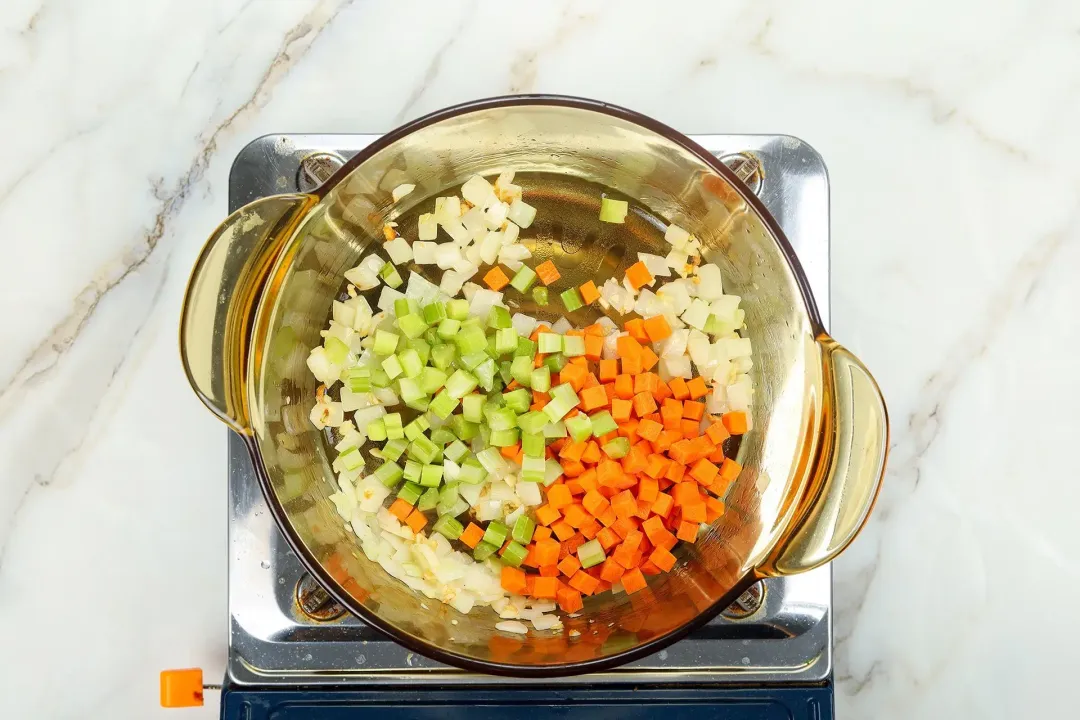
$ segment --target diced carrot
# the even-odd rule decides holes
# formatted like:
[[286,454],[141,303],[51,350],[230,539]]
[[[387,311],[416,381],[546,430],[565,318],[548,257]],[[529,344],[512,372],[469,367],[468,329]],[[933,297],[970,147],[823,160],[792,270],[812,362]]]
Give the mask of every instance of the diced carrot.
[[459,538],[464,544],[471,548],[475,548],[483,538],[484,529],[474,523],[470,522]]
[[666,318],[662,315],[658,315],[644,320],[644,328],[651,342],[659,342],[667,338],[672,334],[672,330]]
[[547,504],[551,507],[558,510],[570,505],[573,501],[572,495],[569,490],[564,484],[556,483],[546,489]]
[[417,510],[413,510],[406,520],[406,523],[414,533],[418,533],[428,522],[427,517],[421,512]]
[[[563,461],[572,462],[580,462],[581,459],[587,446],[585,441],[579,442],[571,442],[566,444],[559,452],[559,456]],[[557,505],[555,507],[561,507]]]
[[737,435],[746,434],[748,427],[748,423],[746,413],[739,411],[725,412],[722,418],[722,422],[724,426],[731,435]]
[[634,381],[633,376],[626,374],[619,374],[614,381],[614,386],[616,397],[626,400],[632,399],[634,395]]
[[626,569],[612,558],[606,558],[601,567],[600,578],[605,581],[614,583],[620,579]]
[[520,443],[514,445],[500,448],[500,454],[509,459],[513,459],[521,450]]
[[549,504],[545,504],[537,508],[534,513],[536,518],[542,525],[549,526],[561,517],[560,511]]
[[637,500],[647,502],[650,507],[656,500],[659,494],[658,485],[658,481],[650,477],[640,479]]
[[684,478],[686,471],[686,466],[680,462],[672,461],[665,476],[665,478],[673,482],[679,482]]
[[397,498],[389,508],[389,512],[397,518],[400,522],[405,522],[414,509],[412,505],[400,498]]
[[535,271],[538,277],[546,287],[557,281],[561,276],[551,259],[535,267]]
[[595,464],[599,462],[602,457],[602,454],[599,446],[595,441],[591,440],[586,443],[586,448],[582,456],[582,462],[586,463]]
[[638,547],[629,545],[625,541],[616,548],[611,557],[614,561],[623,568],[636,567],[639,555]]
[[670,430],[679,430],[683,414],[683,403],[674,399],[667,399],[662,402],[660,412],[664,427]]
[[558,540],[550,538],[544,540],[540,540],[535,543],[535,556],[539,566],[557,564],[559,560],[559,551],[561,546]]
[[618,423],[623,423],[630,419],[631,411],[633,406],[631,400],[616,398],[611,401],[611,410],[612,418]]
[[719,472],[719,468],[708,460],[703,458],[697,461],[690,471],[690,475],[696,480],[703,485],[707,485],[711,484]]
[[538,598],[555,599],[558,587],[558,582],[556,577],[552,576],[540,576],[535,579],[533,589],[532,596]]
[[534,530],[533,536],[533,540],[537,541],[549,538],[552,536],[551,528],[544,525],[537,525]]
[[590,540],[596,537],[596,536],[603,527],[596,518],[589,518],[578,531],[588,540]]
[[569,582],[569,586],[585,595],[592,595],[597,589],[600,581],[582,570],[580,570],[572,576]]
[[611,507],[615,510],[616,514],[619,518],[626,518],[631,517],[637,513],[636,497],[628,490],[624,490],[611,499]]
[[675,546],[678,541],[674,534],[665,529],[653,536],[650,536],[650,541],[656,546],[669,550]]
[[708,394],[708,389],[703,378],[699,376],[694,378],[687,383],[687,388],[689,392],[691,399],[696,400]]
[[605,527],[599,531],[596,538],[600,543],[602,548],[606,551],[619,543],[620,537],[616,531],[611,527]]
[[672,392],[673,397],[678,400],[684,400],[690,397],[690,393],[687,382],[681,377],[671,378],[668,384]]
[[727,430],[722,421],[720,422],[713,422],[706,430],[706,434],[714,444],[719,445],[729,438],[730,434]]
[[561,541],[569,540],[575,533],[575,529],[568,523],[564,520],[559,520],[552,524],[551,527],[555,536]]
[[704,501],[695,502],[684,504],[681,508],[682,518],[687,521],[701,523],[707,521],[707,511]]
[[583,389],[580,394],[581,407],[587,412],[591,412],[607,406],[608,404],[608,398],[605,390],[602,386],[598,385],[594,387]]
[[564,519],[572,528],[579,529],[591,519],[590,515],[581,504],[575,503],[566,507],[564,511]]
[[[611,527],[618,519],[617,515],[610,507],[597,518],[605,528]],[[606,490],[610,491],[610,488],[601,488],[601,491]]]
[[665,549],[657,547],[649,557],[649,560],[664,572],[669,572],[674,566],[676,560],[675,556]]
[[575,533],[570,537],[562,542],[562,547],[566,549],[567,552],[571,553],[575,553],[580,546],[586,542],[585,537],[579,533]]
[[680,431],[685,438],[693,438],[698,436],[700,432],[699,423],[696,421],[683,419],[680,424]]
[[640,355],[641,351],[641,344],[631,335],[620,335],[616,341],[616,352],[619,357],[636,356]]
[[526,572],[508,565],[504,565],[501,570],[501,575],[500,579],[502,588],[513,594],[524,594],[526,587]]
[[508,277],[499,266],[495,266],[484,275],[484,281],[491,290],[498,292],[508,285],[510,281]]
[[603,351],[603,346],[604,342],[603,337],[594,335],[585,335],[585,357],[590,360],[597,361],[601,359]]
[[564,588],[560,587],[557,592],[556,596],[559,607],[566,613],[573,613],[577,612],[583,608],[583,602],[581,593],[574,589],[569,587]]
[[732,481],[723,479],[722,475],[709,487],[709,491],[714,494],[718,498],[723,498],[726,494],[732,482]]
[[706,512],[706,522],[713,522],[724,514],[726,508],[723,502],[717,498],[709,496],[705,498]]
[[600,297],[600,294],[594,282],[590,280],[580,286],[579,289],[582,299],[586,305],[590,305]]
[[570,491],[573,496],[583,495],[585,491],[576,477],[564,481],[564,483]]
[[635,413],[638,417],[642,417],[657,410],[657,406],[655,401],[651,394],[643,392],[635,395],[633,399]]
[[697,401],[686,401],[683,405],[683,414],[684,418],[696,421],[700,421],[704,415],[705,404]]
[[662,574],[660,569],[657,566],[647,559],[645,559],[639,567],[642,573],[647,576],[654,576]]
[[652,512],[661,517],[667,517],[671,512],[674,503],[671,495],[664,493],[660,493],[657,498],[652,507]]
[[[637,520],[631,517],[621,518],[610,528],[615,531],[620,538],[624,539],[641,526]],[[635,515],[636,513],[636,499],[635,501]]]
[[653,277],[649,272],[643,261],[639,261],[626,270],[626,278],[635,290],[639,290],[640,288],[653,282]]
[[581,567],[580,563],[576,556],[572,555],[568,555],[558,563],[558,568],[560,572],[570,579]]
[[634,445],[629,453],[621,461],[624,472],[630,475],[634,475],[644,472],[648,465],[648,451],[642,448],[640,443]]
[[707,459],[715,464],[719,464],[725,459],[725,455],[722,446],[717,445],[711,453],[707,457]]
[[681,439],[681,435],[679,433],[668,430],[664,430],[653,444],[655,453],[665,453],[675,441]]
[[643,371],[648,371],[657,365],[659,358],[649,346],[645,346],[642,351],[641,357],[642,367]]
[[621,356],[621,367],[622,373],[633,376],[643,372],[643,367],[642,356],[640,353],[635,355]]
[[702,496],[697,483],[687,481],[678,483],[673,486],[671,494],[675,505],[678,506],[702,501]]
[[658,422],[647,419],[642,419],[638,425],[637,434],[641,437],[653,442],[658,438],[664,427]]
[[625,329],[634,340],[641,344],[649,342],[649,338],[645,329],[644,321],[638,317],[628,321],[624,325]]
[[667,383],[661,381],[654,392],[654,396],[659,404],[673,395]]
[[726,481],[731,482],[738,476],[741,471],[742,467],[739,463],[729,458],[725,458],[720,468],[720,477]]
[[694,543],[696,540],[699,528],[698,523],[683,521],[678,525],[677,539],[690,543]]
[[614,359],[605,359],[599,361],[599,379],[603,382],[614,381],[618,373],[618,361]]
[[582,505],[595,517],[600,517],[610,506],[609,501],[596,491],[592,491],[585,494],[582,500]]
[[625,572],[620,581],[625,592],[629,595],[645,588],[647,585],[645,578],[639,568],[635,568]]

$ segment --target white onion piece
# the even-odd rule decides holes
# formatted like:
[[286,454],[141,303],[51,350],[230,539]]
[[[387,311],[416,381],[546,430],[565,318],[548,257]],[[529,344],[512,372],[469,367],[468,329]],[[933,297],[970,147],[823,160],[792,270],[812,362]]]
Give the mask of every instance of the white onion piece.
[[435,209],[434,215],[438,224],[445,226],[446,222],[458,222],[462,214],[460,199],[456,196],[450,196],[436,198]]
[[503,231],[503,245],[506,246],[512,245],[518,242],[520,232],[520,228],[512,222],[508,221],[504,230]]
[[337,322],[352,328],[355,320],[355,309],[351,306],[336,300],[332,304],[332,315],[333,321]]
[[681,377],[687,379],[691,379],[693,375],[690,358],[684,355],[673,357],[661,358],[659,365],[661,377],[666,381],[676,377]]
[[317,346],[311,350],[307,359],[307,365],[309,369],[319,382],[330,387],[339,379],[341,372],[341,368],[332,363],[326,355],[325,348],[321,346]]
[[665,232],[665,240],[674,246],[680,248],[686,245],[690,238],[688,231],[674,224],[670,224]]
[[358,266],[344,272],[346,279],[362,291],[371,289],[379,285],[378,275],[368,270],[361,266]]
[[412,249],[414,256],[414,262],[418,265],[424,265],[435,264],[435,257],[438,244],[433,242],[418,241],[412,244]]
[[410,273],[405,293],[406,297],[413,299],[423,305],[440,299],[440,292],[438,287],[416,272],[410,271]]
[[438,246],[436,252],[436,263],[439,268],[447,271],[465,259],[459,247],[453,244],[443,243]]
[[723,288],[722,275],[719,267],[710,263],[699,267],[697,273],[697,278],[701,282],[697,283],[698,291],[698,297],[711,301],[723,296]]
[[473,273],[462,273],[455,270],[448,270],[443,275],[440,285],[440,290],[450,296],[456,296],[461,290],[463,285]]
[[461,192],[463,198],[473,205],[486,210],[489,206],[498,201],[493,187],[488,181],[479,175],[474,175],[462,185]]
[[388,313],[392,311],[395,301],[406,296],[402,293],[388,286],[383,286],[376,306],[381,310]]
[[413,253],[410,245],[404,238],[399,236],[383,245],[390,258],[391,262],[398,265],[406,263],[412,259]]
[[669,277],[671,274],[671,268],[669,267],[665,258],[658,255],[638,252],[638,256],[639,260],[644,263],[650,274],[656,277]]
[[482,240],[479,247],[479,253],[481,258],[485,264],[492,264],[496,261],[502,242],[502,233],[498,231],[490,231]]
[[573,326],[565,316],[558,318],[560,319],[553,324],[552,329],[555,333],[564,334],[573,328]]
[[437,235],[437,223],[434,213],[426,213],[420,215],[418,219],[418,240],[427,241],[432,241],[436,239]]
[[528,634],[528,627],[519,621],[511,620],[506,621],[501,621],[495,625],[496,629],[505,632],[516,634]]
[[688,254],[684,250],[676,249],[671,250],[664,260],[668,266],[684,278],[687,274],[687,267],[689,260]]
[[523,201],[519,197],[510,204],[508,215],[508,219],[523,229],[528,228],[534,221],[536,214],[536,209]]
[[462,216],[461,221],[469,232],[472,238],[482,237],[489,229],[485,219],[485,212],[479,207],[473,207]]
[[484,215],[488,228],[493,230],[500,229],[507,220],[509,209],[509,204],[499,201],[494,203],[485,211]]
[[536,319],[521,313],[515,313],[511,318],[512,326],[520,336],[527,337],[531,335],[539,323]]
[[469,314],[482,320],[486,321],[490,314],[492,308],[496,305],[502,305],[503,297],[503,293],[494,291],[484,288],[478,288],[470,301],[470,309]]
[[678,330],[673,330],[671,335],[665,340],[660,343],[659,354],[662,357],[676,357],[682,355],[686,352],[690,331],[683,329]]
[[555,615],[541,615],[532,620],[532,624],[537,631],[544,631],[557,628],[561,628],[563,623],[559,617]]
[[397,202],[412,192],[416,188],[415,184],[404,183],[394,188],[392,192],[392,197],[394,202]]
[[515,486],[515,491],[518,497],[525,506],[537,506],[543,503],[539,487],[539,483],[531,482],[520,482]]
[[463,246],[469,243],[472,239],[468,231],[460,221],[452,221],[443,224],[443,228],[457,244]]

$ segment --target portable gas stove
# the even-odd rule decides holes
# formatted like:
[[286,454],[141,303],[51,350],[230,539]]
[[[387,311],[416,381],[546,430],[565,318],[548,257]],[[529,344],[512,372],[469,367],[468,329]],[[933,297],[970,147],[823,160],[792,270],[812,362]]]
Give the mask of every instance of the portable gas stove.
[[[222,719],[350,718],[381,715],[420,718],[516,716],[520,718],[561,717],[666,717],[773,718],[832,718],[831,568],[827,566],[793,577],[766,580],[752,587],[721,616],[683,640],[651,656],[604,673],[551,680],[529,680],[476,675],[414,654],[347,613],[307,574],[273,522],[242,442],[229,434],[229,655],[221,702]],[[722,159],[757,193],[787,234],[801,261],[826,324],[829,316],[829,183],[823,160],[810,146],[791,136],[703,135],[692,138]],[[378,135],[273,135],[256,139],[242,150],[232,166],[229,184],[229,212],[262,196],[313,188]]]

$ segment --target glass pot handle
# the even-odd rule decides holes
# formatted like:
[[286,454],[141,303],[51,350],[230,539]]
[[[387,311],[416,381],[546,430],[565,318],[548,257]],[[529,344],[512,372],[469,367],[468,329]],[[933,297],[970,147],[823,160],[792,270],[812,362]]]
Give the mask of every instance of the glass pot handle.
[[788,575],[812,569],[833,559],[852,542],[867,521],[877,497],[886,465],[889,432],[887,410],[879,387],[867,369],[856,357],[830,337],[824,335],[817,340],[822,348],[824,384],[824,421],[818,457],[811,471],[811,479],[793,530],[777,548],[764,572],[774,575]]
[[308,194],[270,195],[238,209],[219,225],[201,250],[188,283],[183,303],[180,328],[181,360],[190,384],[207,408],[238,433],[249,433],[250,423],[244,382],[249,351],[250,331],[266,279],[297,223],[316,199]]

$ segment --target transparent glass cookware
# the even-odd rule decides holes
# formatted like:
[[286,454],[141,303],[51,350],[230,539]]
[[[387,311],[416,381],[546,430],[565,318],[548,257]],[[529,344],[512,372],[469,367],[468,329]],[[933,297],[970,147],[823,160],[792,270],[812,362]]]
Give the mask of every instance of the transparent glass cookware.
[[[196,264],[188,287],[181,325],[181,351],[191,385],[210,410],[245,439],[274,517],[301,561],[343,606],[411,649],[440,661],[483,672],[524,676],[573,674],[610,667],[657,650],[713,617],[757,578],[802,572],[830,561],[854,539],[871,511],[885,467],[888,431],[884,400],[867,368],[824,332],[801,268],[779,227],[752,193],[721,163],[682,134],[638,114],[594,101],[552,96],[517,96],[476,102],[440,111],[395,130],[366,148],[312,194],[278,195],[255,201],[228,217],[209,239]],[[703,241],[706,259],[722,267],[726,291],[742,296],[748,333],[754,344],[752,431],[743,437],[736,454],[744,469],[725,499],[727,511],[695,545],[680,544],[677,567],[637,593],[588,597],[583,611],[559,630],[512,637],[494,629],[498,619],[488,607],[465,614],[415,594],[367,559],[327,498],[335,490],[330,439],[308,422],[317,384],[304,363],[343,288],[343,273],[381,243],[384,222],[425,207],[476,173],[490,176],[510,168],[524,179],[529,202],[558,201],[562,213],[522,235],[534,238],[537,261],[551,257],[563,274],[550,296],[581,282],[621,276],[640,250],[661,250],[649,217],[679,224]],[[642,211],[624,224],[576,234],[575,229],[595,224],[600,190],[628,197]],[[603,311],[593,305],[571,315],[576,325],[588,324]],[[390,190],[407,181],[418,187],[395,205]],[[529,307],[523,309],[554,320],[557,309]],[[562,243],[539,237],[557,226]],[[438,269],[420,268],[437,280]]]

